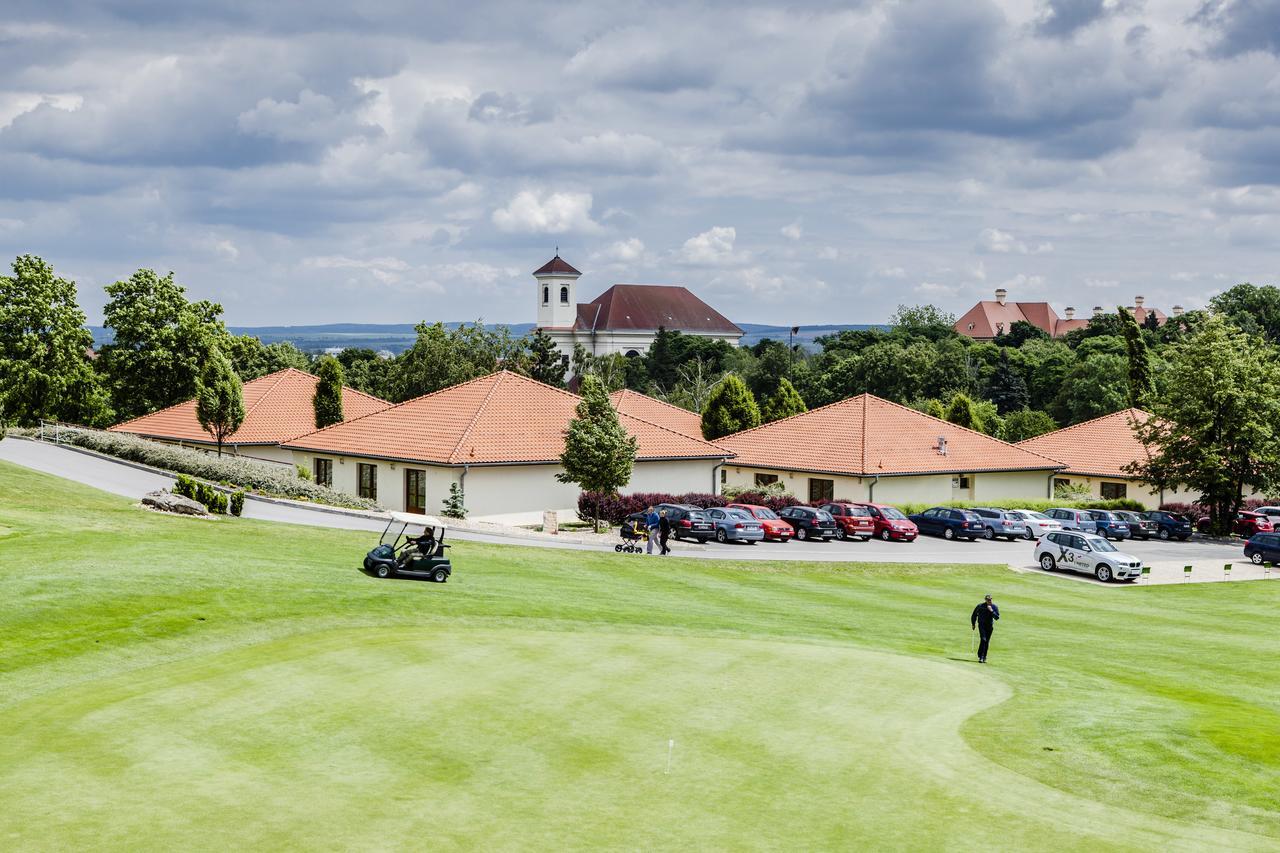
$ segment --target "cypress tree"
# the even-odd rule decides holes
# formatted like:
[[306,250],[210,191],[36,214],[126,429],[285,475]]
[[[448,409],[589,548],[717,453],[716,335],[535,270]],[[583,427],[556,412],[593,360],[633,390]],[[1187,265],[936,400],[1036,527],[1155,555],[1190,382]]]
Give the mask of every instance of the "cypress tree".
[[600,514],[599,496],[614,494],[630,480],[638,441],[623,428],[599,377],[590,373],[581,377],[580,393],[582,397],[566,430],[564,449],[560,458],[564,471],[555,476],[561,482],[578,484],[583,490],[598,495],[592,524],[597,527]]
[[196,412],[199,424],[216,439],[219,457],[225,440],[239,428],[245,417],[242,385],[229,360],[218,348],[214,347],[210,350],[197,381]]
[[956,393],[948,406],[945,418],[948,422],[970,429],[975,429],[975,418],[971,399],[966,394]]
[[767,423],[806,412],[807,408],[802,398],[788,379],[783,378],[779,381],[776,392],[769,397],[761,411],[762,422]]
[[758,426],[761,422],[761,414],[755,399],[742,379],[733,374],[728,374],[712,392],[702,413],[702,429],[705,439],[712,440]]
[[318,381],[313,398],[314,419],[317,430],[344,421],[343,398],[344,373],[341,363],[333,356],[325,355],[318,360],[316,372]]
[[1010,361],[1007,349],[1002,348],[994,371],[988,383],[987,396],[996,406],[1000,415],[1021,410],[1027,406],[1029,401],[1029,394],[1026,382],[1014,369]]
[[1125,342],[1128,359],[1128,380],[1129,402],[1131,407],[1141,407],[1144,401],[1153,390],[1154,386],[1149,350],[1142,332],[1133,315],[1123,307],[1118,307],[1122,334]]

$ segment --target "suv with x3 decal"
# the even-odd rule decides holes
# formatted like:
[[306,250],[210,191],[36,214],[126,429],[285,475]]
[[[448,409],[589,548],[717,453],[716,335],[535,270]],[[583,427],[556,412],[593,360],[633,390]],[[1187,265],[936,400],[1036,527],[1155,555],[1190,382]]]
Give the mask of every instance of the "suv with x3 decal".
[[1035,558],[1040,567],[1046,571],[1061,569],[1092,574],[1100,581],[1121,580],[1131,581],[1140,578],[1142,565],[1141,560],[1118,550],[1111,542],[1101,536],[1075,531],[1050,532],[1039,541],[1035,549]]

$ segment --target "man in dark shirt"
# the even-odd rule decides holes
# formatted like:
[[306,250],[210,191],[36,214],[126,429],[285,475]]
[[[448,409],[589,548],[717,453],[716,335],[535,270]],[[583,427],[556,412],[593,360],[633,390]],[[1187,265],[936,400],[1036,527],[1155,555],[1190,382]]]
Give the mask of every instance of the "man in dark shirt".
[[994,622],[1000,619],[999,609],[994,603],[991,595],[986,595],[983,602],[975,607],[971,615],[971,630],[976,629],[979,633],[980,641],[978,649],[978,661],[985,663],[991,638],[994,628]]
[[658,529],[660,549],[660,555],[666,555],[671,552],[668,546],[668,542],[672,529],[670,519],[668,518],[666,508],[659,511],[659,524]]

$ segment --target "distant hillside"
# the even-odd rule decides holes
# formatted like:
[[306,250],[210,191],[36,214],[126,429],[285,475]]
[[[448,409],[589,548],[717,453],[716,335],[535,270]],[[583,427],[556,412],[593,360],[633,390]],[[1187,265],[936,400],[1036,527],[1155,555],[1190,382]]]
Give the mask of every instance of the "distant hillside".
[[[265,343],[288,341],[305,351],[314,352],[336,347],[361,347],[398,353],[409,347],[416,337],[413,324],[376,324],[337,323],[333,324],[289,326],[230,327],[231,333],[256,336]],[[801,326],[793,341],[810,349],[816,349],[815,338],[844,330],[886,328],[880,325],[851,325]],[[790,327],[739,323],[745,334],[741,342],[743,346],[751,346],[766,338],[786,341]],[[89,326],[97,348],[111,341],[111,331],[99,326]],[[533,323],[489,324],[486,328],[494,329],[501,325],[507,325],[513,335],[520,336],[532,331]],[[452,328],[462,324],[450,321],[446,326]]]

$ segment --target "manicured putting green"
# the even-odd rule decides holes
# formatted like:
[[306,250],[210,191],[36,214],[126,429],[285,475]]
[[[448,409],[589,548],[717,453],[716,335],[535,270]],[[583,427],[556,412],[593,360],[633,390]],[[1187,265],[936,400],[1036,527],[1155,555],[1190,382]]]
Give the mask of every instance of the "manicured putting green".
[[[417,839],[430,847],[695,847],[713,841],[716,848],[845,846],[852,838],[877,838],[886,846],[925,846],[944,835],[979,837],[997,824],[1003,845],[1084,849],[1122,832],[1131,843],[1231,842],[1231,833],[1148,819],[1044,787],[982,758],[964,744],[958,728],[973,712],[1008,697],[1001,683],[950,665],[832,645],[605,633],[393,629],[382,632],[339,631],[299,636],[56,692],[0,714],[0,728],[11,735],[0,748],[0,839],[53,848],[362,847]],[[34,755],[19,745],[38,738],[51,747]]]

